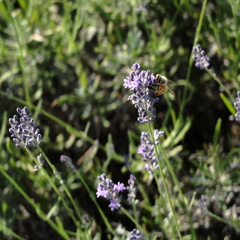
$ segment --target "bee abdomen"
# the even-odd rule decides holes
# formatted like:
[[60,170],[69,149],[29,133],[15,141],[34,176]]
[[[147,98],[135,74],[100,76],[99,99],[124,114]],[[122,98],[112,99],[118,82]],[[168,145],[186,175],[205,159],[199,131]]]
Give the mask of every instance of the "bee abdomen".
[[167,87],[165,86],[159,86],[157,90],[155,92],[156,95],[160,95],[164,93],[166,91]]

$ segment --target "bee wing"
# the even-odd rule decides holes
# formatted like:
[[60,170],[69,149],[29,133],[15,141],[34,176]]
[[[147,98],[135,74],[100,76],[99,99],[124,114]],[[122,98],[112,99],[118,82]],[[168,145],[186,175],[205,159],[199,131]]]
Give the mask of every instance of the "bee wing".
[[171,88],[168,87],[168,91],[175,97],[175,93],[173,92]]
[[177,83],[173,81],[168,79],[168,85],[173,86],[177,85]]

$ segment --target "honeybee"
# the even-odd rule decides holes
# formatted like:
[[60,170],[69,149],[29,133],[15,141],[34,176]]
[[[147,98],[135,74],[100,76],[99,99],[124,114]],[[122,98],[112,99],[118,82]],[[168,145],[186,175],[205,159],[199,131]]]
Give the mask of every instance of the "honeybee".
[[174,97],[175,95],[174,93],[170,87],[171,86],[173,86],[177,85],[176,82],[173,81],[166,78],[167,77],[160,75],[162,74],[157,74],[155,78],[155,85],[154,83],[153,87],[158,87],[155,89],[151,87],[150,89],[154,90],[156,95],[162,95],[167,89]]

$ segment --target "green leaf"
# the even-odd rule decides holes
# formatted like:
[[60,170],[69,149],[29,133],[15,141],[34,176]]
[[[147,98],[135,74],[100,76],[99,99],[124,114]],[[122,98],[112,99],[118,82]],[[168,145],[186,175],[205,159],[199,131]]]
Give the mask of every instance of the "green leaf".
[[219,137],[221,127],[222,119],[218,119],[215,129],[213,139],[214,152],[216,152],[218,147]]
[[220,93],[220,96],[223,102],[228,109],[231,113],[231,114],[235,115],[236,111],[232,104],[226,97],[223,93]]

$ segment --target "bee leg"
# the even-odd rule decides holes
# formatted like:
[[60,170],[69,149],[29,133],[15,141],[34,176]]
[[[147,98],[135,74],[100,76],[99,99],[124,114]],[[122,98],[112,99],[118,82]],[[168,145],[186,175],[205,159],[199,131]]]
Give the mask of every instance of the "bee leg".
[[150,86],[149,85],[148,89],[153,90],[155,90],[154,87]]

